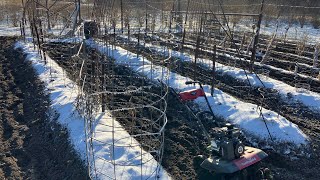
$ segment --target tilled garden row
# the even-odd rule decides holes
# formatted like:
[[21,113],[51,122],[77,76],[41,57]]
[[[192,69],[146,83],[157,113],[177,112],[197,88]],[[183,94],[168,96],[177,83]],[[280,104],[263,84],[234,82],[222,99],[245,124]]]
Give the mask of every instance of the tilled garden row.
[[[232,77],[225,74],[220,74],[216,74],[217,86],[220,89],[243,101],[248,102],[259,105],[263,107],[274,111],[303,127],[314,130],[315,133],[320,133],[320,122],[318,121],[320,114],[312,111],[307,107],[299,103],[288,103],[289,99],[285,100],[275,91],[271,89],[265,88],[252,87],[246,82],[238,80]],[[134,48],[134,47],[124,43],[119,42],[118,45],[132,52],[148,57],[151,61],[157,65],[169,67],[172,71],[195,80],[198,80],[206,84],[212,84],[212,70],[207,69],[200,65],[190,62],[186,62],[175,57],[170,59],[170,62],[164,62],[162,61],[168,57],[163,56],[158,53],[154,53],[147,48],[138,47]]]
[[[167,100],[168,105],[166,114],[167,114],[168,121],[165,132],[165,141],[162,165],[174,179],[203,179],[214,178],[213,175],[199,167],[201,162],[197,156],[200,155],[207,155],[206,148],[208,144],[196,123],[195,119],[191,117],[185,107],[181,104],[173,93],[169,93]],[[91,50],[88,50],[86,55],[81,53],[80,56],[87,57],[89,65],[91,63],[90,59],[95,59],[99,56],[99,61],[104,61],[107,63],[105,72],[100,72],[106,76],[116,75],[124,81],[128,81],[135,86],[147,85],[151,83],[147,80],[142,83],[139,78],[133,78],[139,74],[137,74],[127,67],[116,65],[108,58],[103,58],[103,56]],[[70,78],[76,81],[76,77],[72,74],[77,74],[80,70],[82,62],[73,61],[70,57],[72,56],[71,51],[68,52],[68,44],[61,44],[48,44],[49,47],[47,52],[51,58],[57,62],[68,73]],[[117,121],[121,123],[128,133],[133,134],[139,132],[140,129],[135,128],[136,122],[132,122],[132,118],[117,118]],[[106,101],[111,100],[119,102],[127,102],[129,98],[125,95],[116,96],[110,97],[105,97]],[[112,115],[115,117],[130,117],[129,113],[124,111],[120,111]],[[152,140],[144,139],[136,139],[142,144],[151,146]],[[153,86],[150,90],[154,93],[160,95],[160,87]],[[136,115],[139,116],[143,116],[147,119],[146,112],[141,112]],[[135,99],[139,103],[144,103],[149,100]],[[86,71],[84,67],[84,74],[89,74],[93,73],[88,69]],[[213,123],[208,122],[207,126],[208,128],[213,127]],[[88,82],[86,86],[87,91],[90,91],[89,84]],[[66,55],[65,58],[61,59],[61,55]],[[132,78],[128,77],[126,80],[126,76],[132,76]],[[109,109],[113,107],[105,107]]]
[[26,59],[21,50],[14,50],[14,44],[17,39],[9,37],[0,37],[0,145],[0,179],[59,179],[63,178],[72,179],[87,179],[87,172],[84,164],[75,151],[69,141],[68,136],[68,131],[57,122],[58,115],[54,110],[50,109],[50,100],[43,84],[39,79],[32,66]]
[[[298,63],[298,73],[305,75],[310,77],[317,78],[319,74],[319,70],[313,68],[313,53],[307,57],[298,54],[293,50],[289,50],[282,48],[283,44],[279,43],[274,46],[270,47],[268,54],[262,65],[270,65],[276,68],[280,68],[289,71],[294,72],[295,70],[296,63]],[[217,46],[217,52],[219,53],[231,55],[235,57],[240,57],[245,59],[249,61],[251,57],[249,54],[246,54],[246,47],[242,47],[239,55],[236,48],[240,47],[241,42],[236,44],[229,42],[230,46],[229,48],[227,47]],[[199,47],[202,49],[212,51],[214,49],[212,45],[208,45],[205,39],[201,39]],[[196,38],[190,39],[189,38],[185,40],[185,44],[190,46],[196,47]],[[262,44],[265,42],[259,42],[260,51],[266,53],[268,44]],[[256,59],[257,62],[261,62],[261,59]],[[182,43],[181,41],[178,43]],[[263,47],[260,46],[267,46]]]
[[[310,85],[310,90],[314,92],[320,92],[320,81],[315,80],[309,77],[317,78],[320,72],[318,71],[306,66],[300,66],[298,72],[307,76],[296,75],[292,72],[295,70],[295,62],[287,63],[281,61],[277,61],[278,58],[274,58],[274,60],[270,61],[266,61],[266,65],[260,65],[254,64],[253,68],[258,70],[261,69],[269,71],[269,76],[274,79],[284,82],[294,87],[298,83],[306,83]],[[144,38],[145,42],[150,43],[158,43],[162,46],[166,46],[171,49],[178,51],[183,51],[188,53],[194,56],[196,49],[196,45],[194,42],[188,45],[191,46],[183,46],[183,49],[181,49],[181,42],[173,41],[162,41],[161,39],[148,36],[147,38]],[[217,55],[217,59],[216,61],[224,65],[231,66],[235,66],[235,67],[248,70],[250,66],[250,62],[234,57],[230,57],[220,53]],[[213,47],[208,46],[200,45],[199,54],[199,58],[213,57],[214,55],[213,51]],[[285,72],[291,70],[292,73]],[[282,71],[281,68],[282,68],[287,71]],[[141,36],[140,39],[144,39]],[[233,54],[237,54],[234,51]],[[226,52],[227,54],[230,52]]]
[[[312,65],[312,60],[310,60],[314,58],[314,45],[310,45],[306,42],[300,41],[285,41],[281,39],[275,37],[272,46],[271,44],[271,49],[274,55],[285,55],[282,57],[287,57],[291,58],[291,61],[295,61]],[[213,41],[217,42],[217,44],[228,44],[235,49],[235,43],[239,48],[242,43],[242,50],[247,49],[248,43],[252,40],[253,34],[246,32],[246,36],[243,36],[243,32],[233,32],[233,44],[230,40],[229,36],[225,37],[225,33],[221,33],[220,35],[216,35],[209,38],[205,36],[201,36],[201,41],[206,41],[207,39]],[[260,34],[259,41],[259,49],[265,52],[267,50],[271,40],[272,36],[268,35],[264,35]],[[195,43],[197,38],[198,34],[193,34],[185,39],[191,39]],[[174,34],[177,36],[181,36],[181,34]],[[305,61],[308,59],[310,61]]]
[[[312,160],[319,156],[320,149],[319,146],[320,129],[319,114],[309,109],[300,103],[296,104],[289,103],[282,98],[279,94],[271,89],[250,87],[246,82],[240,81],[230,76],[223,74],[217,74],[216,78],[218,81],[217,87],[222,90],[243,101],[253,103],[274,111],[277,112],[299,126],[305,134],[306,133],[311,139],[311,155],[313,158],[299,159],[299,162],[297,161],[292,162],[293,164],[298,163],[303,163],[308,167],[306,173],[313,174],[308,169],[314,168],[315,163],[318,168],[320,163]],[[163,60],[167,58],[159,54],[154,53],[147,48],[144,48],[140,46],[136,46],[125,43],[118,39],[119,40],[117,44],[123,48],[146,57],[156,65],[165,66],[171,69],[171,71],[176,72],[182,75],[202,82],[206,84],[211,84],[211,77],[212,71],[202,67],[193,63],[180,61],[176,58],[171,58],[169,62],[163,62]],[[275,166],[279,165],[276,160]],[[269,162],[272,164],[275,162],[271,161]]]
[[[170,93],[168,100],[168,109],[167,114],[169,122],[166,128],[165,145],[163,165],[168,172],[173,175],[174,178],[182,178],[199,179],[209,177],[209,173],[202,170],[199,166],[197,155],[202,154],[206,154],[205,150],[206,142],[202,134],[198,129],[194,122],[196,121],[190,117],[184,107],[185,106],[180,105],[175,96]],[[296,160],[292,160],[288,157],[280,155],[272,151],[269,152],[270,157],[266,161],[264,165],[272,168],[275,174],[276,179],[281,178],[300,179],[309,176],[314,177],[316,180],[318,175],[312,174],[312,170],[319,166],[316,161],[312,161],[308,158]],[[48,53],[53,57],[61,57],[61,50],[55,51],[53,50]],[[297,173],[295,167],[301,163],[306,166],[302,170]],[[66,69],[72,69],[66,66],[66,63],[60,63],[60,65]],[[61,62],[68,62],[68,58],[64,58]],[[116,72],[118,74],[125,71],[121,70]],[[313,153],[311,157],[315,157]],[[205,126],[207,127],[213,127],[212,126]],[[154,55],[152,59],[155,59]],[[157,61],[153,62],[157,64]]]

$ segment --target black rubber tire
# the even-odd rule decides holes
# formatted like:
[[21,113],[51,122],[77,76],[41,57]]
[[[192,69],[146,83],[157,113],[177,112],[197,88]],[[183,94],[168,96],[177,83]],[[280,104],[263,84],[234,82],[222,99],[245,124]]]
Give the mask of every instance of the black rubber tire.
[[235,147],[235,154],[236,158],[238,158],[244,153],[245,147],[242,142],[237,143],[234,147]]

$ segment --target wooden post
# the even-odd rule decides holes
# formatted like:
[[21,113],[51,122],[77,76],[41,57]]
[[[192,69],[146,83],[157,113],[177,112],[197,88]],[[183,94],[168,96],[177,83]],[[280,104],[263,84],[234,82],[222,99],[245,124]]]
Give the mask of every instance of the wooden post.
[[196,45],[195,55],[195,59],[194,66],[195,66],[194,73],[194,80],[196,80],[196,72],[197,60],[199,56],[200,50],[199,51],[200,47],[200,43],[201,39],[200,40],[202,29],[202,22],[203,24],[202,20],[203,20],[201,16],[200,18],[200,25],[199,29],[200,28],[198,33]]
[[172,11],[170,12],[170,16],[169,29],[169,33],[171,33],[172,29],[173,13],[175,7],[174,6],[174,1],[173,4]]
[[35,0],[36,2],[35,3],[35,7],[36,17],[39,18],[40,17],[39,10],[39,4],[40,4],[39,0]]
[[314,59],[313,64],[313,68],[317,68],[318,63],[319,53],[320,43],[317,47],[317,45],[315,46]]
[[20,27],[21,38],[23,38],[23,33],[22,26],[22,22],[19,23]]
[[148,23],[148,15],[147,4],[146,2],[145,9],[145,35],[147,35]]
[[128,27],[128,42],[130,42],[130,25],[129,21],[127,25]]
[[[105,66],[106,60],[107,62],[105,55],[104,57],[104,61],[102,61],[102,69],[101,78],[101,82],[102,92],[106,90],[105,87],[105,80],[106,82],[105,75]],[[101,104],[102,112],[105,112],[106,107],[105,104],[106,103],[105,100],[105,95],[106,94],[102,93],[101,100]]]
[[22,20],[22,25],[21,23],[22,29],[22,35],[25,42],[26,39],[25,31],[26,19],[26,6],[24,0],[21,0],[22,5],[23,9]]
[[294,78],[296,81],[298,74],[298,68],[299,70],[298,65],[296,61],[294,74]]
[[215,69],[216,55],[216,43],[214,46],[214,55],[212,61],[212,80],[211,91],[211,95],[212,97],[214,93],[215,83]]
[[257,44],[258,44],[260,31],[263,14],[261,13],[263,13],[263,9],[265,0],[262,0],[261,7],[260,11],[259,18],[256,31],[254,39],[254,43],[252,48],[252,52],[250,61],[250,65],[249,69],[251,73],[253,71],[253,67],[255,60],[256,56]]
[[197,37],[196,47],[195,54],[195,60],[194,64],[195,68],[194,71],[194,75],[193,80],[196,80],[196,72],[197,60],[199,56],[199,52],[200,42],[200,32]]
[[22,33],[24,41],[26,40],[25,26],[25,18],[23,18],[22,21]]
[[152,36],[154,36],[154,33],[156,25],[156,17],[155,16],[157,15],[153,14],[152,19]]
[[124,22],[123,15],[123,0],[120,0],[120,4],[121,8],[120,6],[121,10],[121,32],[123,35],[124,31],[124,24],[123,20]]
[[264,62],[267,58],[269,54],[269,52],[273,43],[275,38],[276,38],[277,31],[278,29],[278,24],[276,30],[274,33],[271,40],[270,41],[269,46],[268,44],[267,49],[264,56],[263,57],[260,63],[263,64]]
[[96,60],[97,58],[95,52],[96,54],[95,50],[92,50],[92,56],[91,54],[92,59],[91,64],[91,77],[90,82],[91,92],[89,93],[92,93],[96,91],[94,88],[95,88],[94,86],[96,83],[96,70],[95,72],[96,64]]
[[190,0],[188,0],[187,9],[186,15],[185,18],[184,27],[182,41],[182,49],[183,49],[185,41],[186,32],[186,28],[188,15],[189,8],[190,2]]
[[246,36],[244,32],[244,34],[241,42],[240,51],[244,50],[243,49],[243,47],[245,42]]
[[30,28],[32,37],[32,41],[34,46],[34,51],[36,47],[35,44],[35,35],[33,23],[33,20],[30,20]]
[[[42,26],[42,22],[40,18],[39,20],[40,34],[41,41],[40,44],[41,44],[40,46],[41,48],[44,43],[44,35]],[[47,63],[47,59],[46,58],[45,51],[46,50],[42,49],[43,54],[43,58],[45,62],[46,65]]]
[[183,25],[182,19],[181,4],[181,0],[176,0],[178,1],[177,8],[177,9],[179,13],[177,17],[177,21],[176,30],[178,30],[179,35],[182,35],[182,23]]
[[[39,33],[37,25],[38,26],[37,22],[38,24],[38,19],[35,18],[35,14],[36,11],[37,13],[38,15],[38,11],[35,10],[38,8],[36,8],[37,6],[35,1],[34,3],[34,8],[32,14],[33,12],[32,17],[32,18],[35,34],[36,34],[38,49],[38,53],[41,54],[41,49],[40,38]],[[40,17],[38,16],[36,16],[36,17]]]
[[246,54],[247,55],[249,55],[250,49],[251,48],[252,50],[252,46],[254,38],[255,37],[251,38],[251,39],[247,47]]
[[115,48],[116,36],[116,23],[114,19],[113,28],[113,33],[114,37],[113,38],[114,42],[113,40],[113,45]]
[[81,21],[81,0],[78,0],[78,8],[79,8],[78,10],[79,14],[78,12],[79,21]]
[[50,15],[50,11],[48,1],[50,0],[46,0],[45,3],[46,10],[47,22],[47,30],[51,30]]
[[[139,24],[138,37],[138,49],[140,46],[140,26]],[[139,54],[140,50],[138,50],[137,53],[137,58],[139,58]]]

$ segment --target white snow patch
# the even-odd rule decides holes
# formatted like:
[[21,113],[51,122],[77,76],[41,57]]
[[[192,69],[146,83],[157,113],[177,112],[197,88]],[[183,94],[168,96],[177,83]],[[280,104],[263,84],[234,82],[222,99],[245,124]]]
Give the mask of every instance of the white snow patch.
[[[269,137],[268,132],[263,121],[258,112],[257,105],[243,102],[217,89],[215,90],[213,98],[210,94],[210,86],[204,86],[205,91],[211,106],[215,114],[220,116],[238,125],[241,129],[262,139],[268,139]],[[141,66],[133,66],[130,68],[152,79],[159,79],[165,75],[169,77],[168,82],[164,81],[162,82],[180,91],[185,91],[199,87],[190,85],[185,85],[185,82],[193,79],[182,76],[176,73],[171,72],[165,67],[154,65],[148,60],[140,56],[137,59],[137,55],[119,47],[114,49],[110,46],[105,46],[91,40],[85,42],[103,53],[107,53],[110,55],[119,63],[129,62]],[[266,120],[267,125],[273,137],[276,142],[291,142],[298,145],[307,143],[308,137],[293,123],[292,123],[285,118],[272,111],[263,108],[262,111]],[[204,98],[199,98],[195,101],[204,108],[206,107],[205,100]],[[152,71],[150,70],[152,65]]]
[[[33,45],[30,43],[17,42],[14,48],[22,48],[25,54],[27,54],[27,60],[31,61],[41,80],[46,83],[46,87],[50,92],[50,98],[52,102],[52,106],[60,115],[58,121],[69,129],[71,142],[84,161],[86,158],[86,141],[84,129],[84,120],[80,115],[74,106],[78,93],[78,86],[72,81],[66,77],[61,67],[53,60],[49,57],[47,57],[47,65],[42,61],[36,50],[33,50]],[[115,121],[115,127],[123,129],[121,132],[116,134],[115,141],[122,139],[118,145],[128,144],[129,137],[132,147],[119,147],[115,149],[116,154],[112,155],[111,146],[104,144],[98,144],[98,141],[95,141],[96,148],[94,150],[96,156],[95,163],[96,168],[99,175],[98,179],[110,179],[102,174],[110,174],[110,177],[124,179],[141,179],[145,179],[151,176],[151,178],[156,178],[154,172],[153,172],[159,164],[157,162],[150,154],[143,151],[143,156],[142,161],[144,162],[150,159],[150,161],[143,164],[143,171],[141,175],[140,166],[136,166],[116,167],[116,172],[115,176],[112,175],[114,167],[113,165],[104,161],[105,160],[113,160],[113,156],[115,159],[115,163],[120,163],[133,162],[139,164],[141,161],[141,155],[140,148],[133,146],[139,144],[139,143],[128,134],[117,121]],[[106,142],[112,142],[112,136],[109,129],[106,125],[111,125],[112,116],[107,112],[107,113],[96,114],[94,132],[95,130],[94,139]],[[160,167],[161,169],[159,174],[161,179],[171,179],[169,175]]]
[[[245,73],[242,69],[234,67],[224,65],[216,62],[215,65],[217,71],[227,74],[235,78],[245,81],[247,81],[247,76],[250,81],[251,85],[259,87],[263,87],[261,80],[267,88],[271,88],[277,90],[280,94],[285,99],[289,93],[292,94],[292,98],[294,101],[298,101],[316,111],[320,111],[320,94],[307,90],[302,92],[298,91],[295,87],[289,85],[281,81],[273,79],[269,77],[263,75],[259,75],[260,81],[255,74],[252,74],[248,72],[246,77]],[[182,53],[178,51],[170,50],[169,51],[160,46],[149,43],[145,43],[141,40],[140,43],[153,50],[159,53],[164,53],[165,51],[165,56],[169,56],[169,53],[172,57],[176,57],[183,61],[192,62],[194,61],[194,56],[186,53]],[[208,68],[212,68],[212,61],[208,59],[198,58],[198,63],[199,63]],[[287,73],[293,74],[293,72],[288,71],[278,68],[271,66],[267,66],[269,67]],[[137,42],[137,38],[131,38],[132,41]],[[127,36],[120,36],[123,38],[127,38]],[[257,65],[260,65],[260,63],[256,62]],[[315,78],[312,79],[316,80]]]
[[[314,44],[319,43],[320,43],[320,29],[316,29],[309,24],[307,24],[302,28],[298,26],[300,25],[294,24],[289,28],[289,29],[287,33],[287,39],[291,40],[298,41],[306,37],[307,37],[308,43]],[[267,28],[264,23],[261,26],[261,34],[269,35],[271,36],[275,31],[277,24],[276,22],[272,22]],[[282,38],[285,36],[286,28],[288,28],[288,23],[285,23],[281,22],[280,24],[279,22],[279,27],[277,32],[277,36],[278,38]],[[235,29],[239,31],[252,31],[252,28],[240,23],[236,25]]]
[[0,24],[0,36],[20,36],[21,34],[20,27],[8,27],[8,25]]

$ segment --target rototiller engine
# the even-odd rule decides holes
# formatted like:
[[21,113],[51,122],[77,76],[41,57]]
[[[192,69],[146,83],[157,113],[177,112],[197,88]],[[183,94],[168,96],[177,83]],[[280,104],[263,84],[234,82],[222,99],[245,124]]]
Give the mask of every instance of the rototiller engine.
[[[200,122],[200,126],[204,134],[209,141],[209,145],[208,150],[210,151],[210,155],[207,159],[206,157],[201,164],[201,167],[215,174],[223,174],[227,175],[242,172],[247,168],[259,162],[268,156],[266,153],[259,149],[247,146],[245,146],[239,137],[241,133],[240,129],[229,123],[215,121],[216,127],[211,128],[207,131],[205,127],[202,123],[202,119],[197,115],[201,113],[197,113],[195,114],[186,102],[194,100],[200,97],[204,97],[210,111],[212,117],[212,121],[214,121],[214,114],[204,90],[200,82],[191,82],[187,81],[185,85],[195,84],[199,84],[200,88],[178,93],[179,100],[186,106],[192,116],[193,116]],[[242,179],[246,179],[241,176]]]
[[240,130],[232,125],[228,123],[224,127],[220,128],[213,128],[211,132],[211,145],[208,147],[211,152],[211,156],[203,161],[201,165],[203,168],[216,173],[229,174],[242,170],[260,161],[268,155],[261,150],[256,148],[250,147],[244,145],[239,138]]

